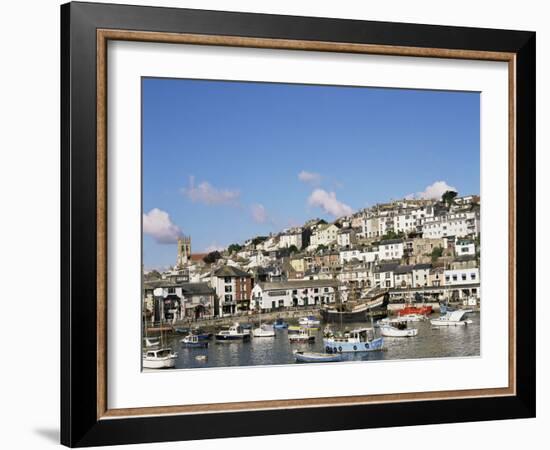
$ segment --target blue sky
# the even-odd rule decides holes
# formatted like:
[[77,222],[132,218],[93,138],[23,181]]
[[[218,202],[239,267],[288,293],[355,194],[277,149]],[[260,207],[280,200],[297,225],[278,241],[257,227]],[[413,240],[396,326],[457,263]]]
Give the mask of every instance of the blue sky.
[[146,268],[167,266],[175,263],[175,237],[182,233],[192,235],[192,252],[202,252],[298,224],[314,216],[332,220],[339,215],[377,203],[412,195],[424,197],[435,195],[450,185],[463,195],[479,193],[480,154],[479,143],[480,106],[478,93],[215,81],[144,78],[142,90],[144,263]]

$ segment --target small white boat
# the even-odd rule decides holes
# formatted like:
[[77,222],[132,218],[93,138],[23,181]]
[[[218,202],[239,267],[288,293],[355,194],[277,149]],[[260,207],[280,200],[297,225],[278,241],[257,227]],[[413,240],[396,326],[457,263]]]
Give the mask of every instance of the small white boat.
[[145,343],[145,347],[149,348],[153,347],[157,347],[160,346],[160,338],[158,337],[145,337],[144,339]]
[[320,325],[320,320],[318,319],[313,316],[308,316],[299,319],[299,323],[301,326],[312,327],[319,325]]
[[253,333],[253,337],[275,337],[275,330],[273,326],[265,324],[253,330],[252,335]]
[[468,314],[472,312],[472,310],[456,310],[454,311],[448,312],[437,319],[431,319],[430,321],[433,326],[439,326],[437,327],[446,326],[465,326],[469,324],[473,323],[473,321],[464,317]]
[[330,354],[315,352],[303,352],[295,350],[293,353],[297,362],[313,363],[318,362],[316,363],[327,362],[337,362],[342,360],[342,354]]
[[401,323],[389,324],[385,324],[380,326],[380,335],[387,337],[413,337],[418,335],[418,329],[414,328],[408,328],[407,323],[405,322],[399,322]]
[[297,342],[313,342],[315,341],[315,337],[314,335],[310,335],[308,330],[304,329],[299,329],[301,330],[297,333],[289,334],[288,337],[290,343]]
[[143,356],[142,362],[143,368],[152,369],[158,369],[171,368],[175,367],[175,365],[178,355],[169,348],[162,348],[160,349],[152,349],[147,351]]
[[191,334],[182,339],[180,342],[181,342],[182,346],[187,347],[199,347],[203,348],[208,347],[208,342],[203,340],[200,340],[199,336]]

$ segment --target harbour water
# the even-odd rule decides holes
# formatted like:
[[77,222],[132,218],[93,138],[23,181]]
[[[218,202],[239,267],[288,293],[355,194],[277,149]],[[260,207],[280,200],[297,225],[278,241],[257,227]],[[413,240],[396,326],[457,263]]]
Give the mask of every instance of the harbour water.
[[[205,368],[241,366],[296,364],[293,350],[304,351],[324,352],[323,339],[323,329],[325,325],[321,324],[320,328],[313,332],[316,337],[314,343],[289,343],[287,330],[276,330],[275,338],[253,338],[247,342],[238,341],[218,342],[213,338],[209,341],[208,348],[185,348],[180,345],[181,335],[173,335],[168,338],[167,342],[178,355],[175,369]],[[473,313],[468,316],[474,322],[466,326],[435,327],[427,320],[409,324],[419,330],[417,337],[401,338],[384,337],[384,351],[343,354],[343,361],[361,361],[456,357],[472,357],[480,355],[480,313]],[[364,322],[362,323],[344,323],[344,330],[371,326]],[[338,332],[339,327],[334,324],[333,329]]]

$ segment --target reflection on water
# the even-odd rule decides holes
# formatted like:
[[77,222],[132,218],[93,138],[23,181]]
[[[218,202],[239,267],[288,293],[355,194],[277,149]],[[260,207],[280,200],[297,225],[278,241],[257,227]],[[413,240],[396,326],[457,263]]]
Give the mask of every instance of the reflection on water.
[[[254,338],[247,342],[217,342],[213,339],[209,341],[209,348],[185,348],[180,345],[181,335],[171,337],[169,343],[179,354],[176,368],[184,369],[193,368],[268,365],[295,364],[293,350],[324,352],[322,328],[316,332],[315,344],[289,343],[287,330],[277,330],[275,338]],[[429,321],[410,324],[419,329],[418,336],[410,338],[384,338],[385,352],[349,353],[343,355],[344,361],[361,361],[451,357],[480,356],[480,321],[479,312],[468,315],[474,322],[467,326],[433,328]],[[344,329],[360,328],[371,325],[363,323],[344,324]],[[206,360],[195,359],[201,355],[207,356]]]

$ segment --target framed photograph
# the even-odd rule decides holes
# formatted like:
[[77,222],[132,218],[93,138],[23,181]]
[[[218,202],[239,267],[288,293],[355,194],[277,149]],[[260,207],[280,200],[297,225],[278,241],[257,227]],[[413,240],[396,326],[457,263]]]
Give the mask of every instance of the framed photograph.
[[535,417],[535,36],[533,32],[69,2],[61,7],[62,337],[61,443],[71,447]]

